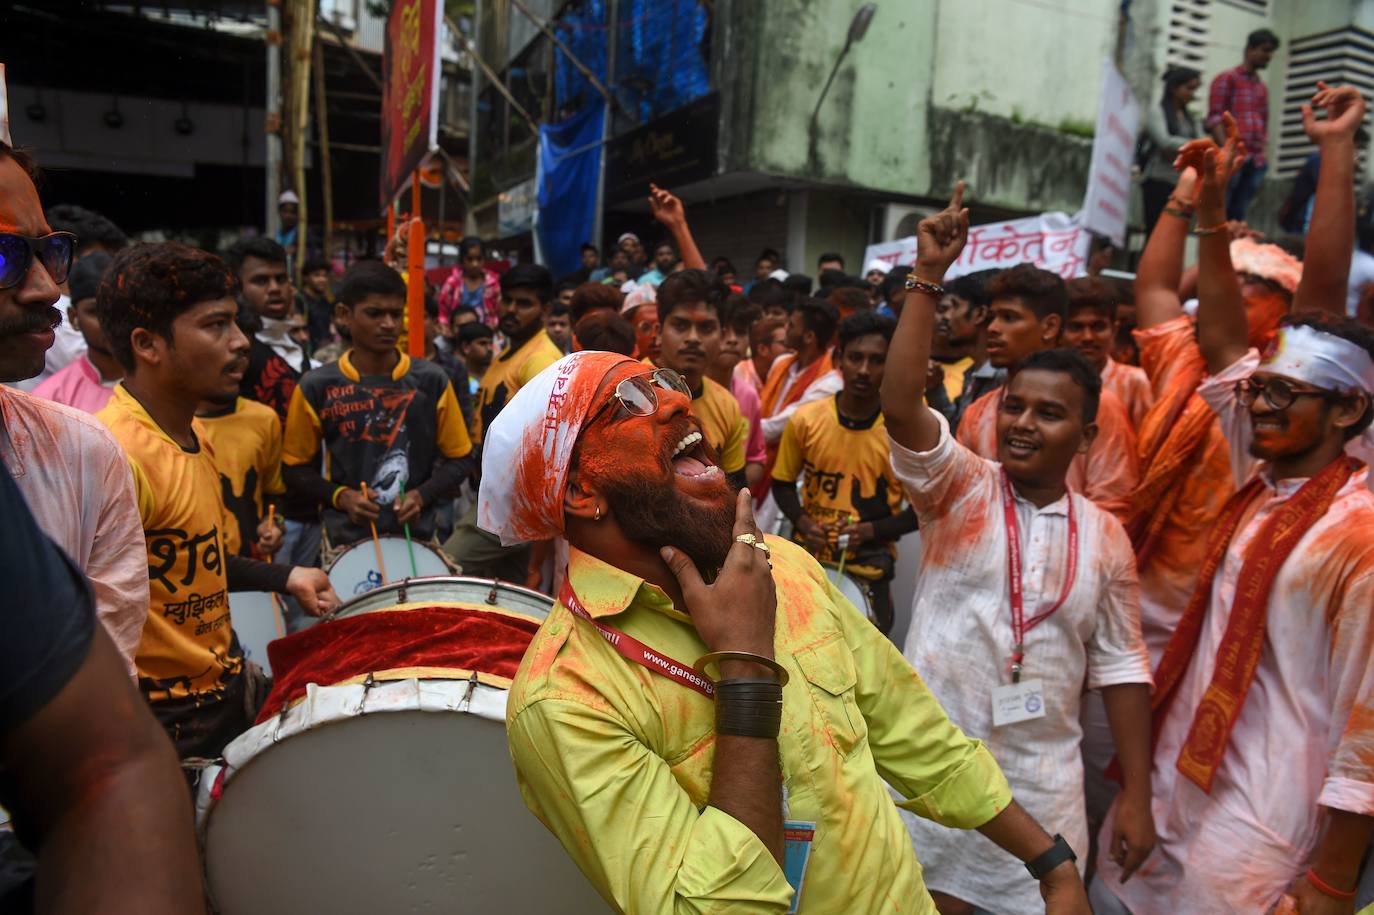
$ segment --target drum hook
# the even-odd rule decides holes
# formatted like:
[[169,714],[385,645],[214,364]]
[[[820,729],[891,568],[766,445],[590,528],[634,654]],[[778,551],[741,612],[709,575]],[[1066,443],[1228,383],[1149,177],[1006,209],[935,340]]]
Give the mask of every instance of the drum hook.
[[489,605],[495,606],[497,602],[498,596],[499,581],[493,581],[492,585],[486,598],[486,603]]
[[406,577],[400,583],[398,589],[398,603],[403,604],[407,602],[407,591],[410,578]]
[[376,682],[373,672],[369,672],[363,682],[363,692],[355,712],[359,716],[366,714],[364,708],[369,691],[376,686]]
[[473,671],[468,681],[467,687],[463,697],[460,703],[460,709],[465,709],[469,708],[476,688],[480,681],[477,672]]

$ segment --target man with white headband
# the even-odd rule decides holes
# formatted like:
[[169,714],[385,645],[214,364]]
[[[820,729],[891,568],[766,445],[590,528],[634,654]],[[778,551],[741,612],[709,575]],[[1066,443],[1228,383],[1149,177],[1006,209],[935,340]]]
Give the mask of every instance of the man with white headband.
[[[1365,461],[1374,450],[1374,334],[1345,317],[1308,311],[1287,317],[1263,355],[1248,342],[1246,308],[1224,233],[1206,229],[1224,223],[1224,191],[1234,161],[1205,140],[1187,162],[1201,174],[1198,340],[1210,376],[1198,387],[1227,441],[1236,489],[1207,535],[1196,584],[1155,674],[1153,795],[1159,847],[1127,884],[1111,861],[1101,860],[1092,896],[1096,913],[1256,912],[1351,913],[1361,860],[1374,827],[1374,561],[1374,498]],[[1358,124],[1365,107],[1355,90],[1322,90],[1315,101],[1328,107],[1330,117],[1307,131],[1344,130],[1345,115]],[[1350,257],[1353,201],[1324,213],[1320,196],[1312,222],[1343,228],[1338,250]],[[1335,143],[1328,148],[1352,162],[1354,148]],[[1340,311],[1344,301],[1335,288],[1330,309]]]
[[[487,430],[478,523],[507,543],[567,537],[571,557],[559,601],[527,651],[509,695],[507,723],[511,751],[523,797],[616,912],[935,912],[886,782],[900,794],[899,806],[951,827],[977,829],[1031,863],[1056,844],[1011,797],[1006,781],[985,748],[955,728],[898,651],[844,599],[802,548],[757,532],[747,491],[733,494],[691,411],[690,391],[676,374],[609,353],[583,351],[565,357],[521,389]],[[1067,858],[1041,884],[1048,912],[1088,915],[1086,895]]]

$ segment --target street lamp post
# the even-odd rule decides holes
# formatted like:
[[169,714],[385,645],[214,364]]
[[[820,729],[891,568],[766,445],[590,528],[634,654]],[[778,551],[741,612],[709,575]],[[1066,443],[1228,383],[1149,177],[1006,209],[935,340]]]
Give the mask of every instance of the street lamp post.
[[809,163],[813,173],[819,173],[818,120],[822,106],[840,67],[852,46],[863,38],[870,25],[877,8],[877,3],[869,2],[863,4],[855,13],[850,24],[845,43],[834,64],[818,100],[810,120],[809,131]]

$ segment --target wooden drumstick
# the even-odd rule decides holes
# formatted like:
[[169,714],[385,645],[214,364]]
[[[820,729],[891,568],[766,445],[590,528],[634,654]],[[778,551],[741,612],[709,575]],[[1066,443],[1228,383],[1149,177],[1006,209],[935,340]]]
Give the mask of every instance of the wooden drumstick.
[[[389,580],[380,546],[380,542],[375,521],[369,520],[370,527],[380,574],[382,578],[382,583],[386,584]],[[364,498],[370,498],[367,483],[363,482],[361,485],[361,490]]]

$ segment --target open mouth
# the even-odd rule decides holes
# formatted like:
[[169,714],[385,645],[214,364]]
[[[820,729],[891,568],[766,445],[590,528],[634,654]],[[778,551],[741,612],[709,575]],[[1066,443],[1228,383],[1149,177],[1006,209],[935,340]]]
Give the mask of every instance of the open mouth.
[[693,430],[684,435],[675,446],[671,456],[674,471],[677,475],[690,478],[707,478],[723,473],[711,459],[707,452],[704,442],[704,437],[700,431]]
[[1039,449],[1039,445],[1030,438],[1018,435],[1008,435],[1006,439],[1006,449],[1009,455],[1018,459],[1026,459]]

